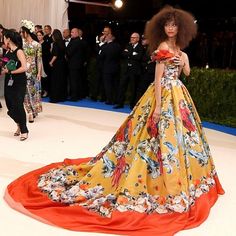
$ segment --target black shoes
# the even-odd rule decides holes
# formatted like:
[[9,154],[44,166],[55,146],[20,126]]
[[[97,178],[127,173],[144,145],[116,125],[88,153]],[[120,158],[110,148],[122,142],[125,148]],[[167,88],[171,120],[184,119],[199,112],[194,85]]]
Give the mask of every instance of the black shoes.
[[90,99],[95,102],[97,102],[97,98],[93,96],[91,96]]
[[109,101],[106,101],[105,104],[108,105],[114,105],[114,103]]
[[29,115],[28,119],[29,123],[33,123],[34,121],[35,116],[33,114],[29,114]]

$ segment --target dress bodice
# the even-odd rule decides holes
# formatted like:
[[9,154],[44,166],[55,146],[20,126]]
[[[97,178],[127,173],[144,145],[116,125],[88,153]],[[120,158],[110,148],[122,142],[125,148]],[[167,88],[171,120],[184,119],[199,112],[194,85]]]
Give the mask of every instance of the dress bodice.
[[167,79],[171,80],[174,79],[178,79],[179,75],[179,67],[174,61],[174,56],[172,57],[165,60],[167,61],[163,62],[165,65],[163,75],[162,79],[163,77],[163,79]]
[[181,86],[182,82],[179,79],[179,73],[180,75],[179,67],[175,62],[175,55],[168,50],[158,50],[157,52],[156,50],[153,56],[153,60],[154,60],[158,63],[163,63],[164,65],[164,69],[163,74],[161,79],[161,83],[162,87],[166,87],[168,89],[172,88],[174,84],[174,86]]

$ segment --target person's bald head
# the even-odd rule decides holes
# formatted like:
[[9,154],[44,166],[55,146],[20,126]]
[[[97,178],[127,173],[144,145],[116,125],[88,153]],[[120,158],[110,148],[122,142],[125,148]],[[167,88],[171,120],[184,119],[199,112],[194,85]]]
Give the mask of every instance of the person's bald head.
[[139,33],[135,32],[131,34],[130,39],[131,44],[135,44],[139,42],[140,38],[140,37]]
[[71,31],[71,38],[75,38],[79,37],[79,29],[77,28],[73,28]]
[[69,29],[64,29],[63,32],[63,38],[66,39],[70,38],[70,33],[71,33]]

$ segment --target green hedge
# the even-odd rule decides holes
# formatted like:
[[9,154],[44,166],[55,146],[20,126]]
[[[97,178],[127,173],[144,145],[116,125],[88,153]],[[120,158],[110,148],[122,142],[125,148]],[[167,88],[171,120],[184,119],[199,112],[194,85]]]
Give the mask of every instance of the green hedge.
[[[232,127],[236,127],[236,71],[225,70],[219,69],[208,69],[192,68],[190,76],[186,78],[182,76],[182,80],[188,89],[193,99],[198,111],[202,121],[207,121]],[[88,69],[88,79],[90,83],[90,92],[93,93],[93,84],[95,83],[96,71],[95,67],[96,63],[94,57],[90,62]]]
[[192,68],[190,77],[184,78],[183,76],[183,81],[190,93],[192,97],[197,108],[199,114],[202,120],[216,123],[232,127],[236,127],[236,71],[225,70],[219,69],[206,69]]

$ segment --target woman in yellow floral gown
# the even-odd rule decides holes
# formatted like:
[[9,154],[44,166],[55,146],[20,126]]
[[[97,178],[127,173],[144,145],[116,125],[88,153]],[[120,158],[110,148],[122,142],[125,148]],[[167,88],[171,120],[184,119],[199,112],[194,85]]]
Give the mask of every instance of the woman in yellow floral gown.
[[[131,235],[147,235],[170,236],[181,230],[198,226],[206,219],[219,194],[225,193],[219,182],[207,142],[202,128],[200,119],[188,91],[179,79],[179,75],[182,70],[187,75],[190,71],[187,55],[179,49],[187,45],[196,32],[196,28],[193,17],[187,12],[171,8],[165,8],[152,18],[146,29],[146,36],[149,40],[151,49],[159,45],[158,49],[153,57],[157,61],[155,83],[151,84],[143,96],[111,140],[96,157],[85,159],[67,159],[60,163],[51,164],[26,174],[10,184],[7,189],[5,199],[12,207],[44,222],[72,230]],[[150,36],[158,28],[161,34],[156,33],[154,37]]]

